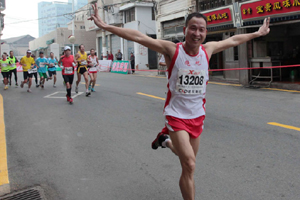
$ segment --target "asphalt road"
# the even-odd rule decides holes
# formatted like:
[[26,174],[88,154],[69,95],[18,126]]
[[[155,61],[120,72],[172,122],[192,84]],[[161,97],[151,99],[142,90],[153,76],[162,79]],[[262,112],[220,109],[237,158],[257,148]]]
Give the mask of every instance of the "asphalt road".
[[[166,79],[146,76],[102,73],[98,75],[96,90],[90,97],[85,97],[84,93],[74,98],[74,104],[70,105],[66,101],[61,75],[58,74],[57,88],[53,88],[51,82],[46,83],[45,89],[33,88],[33,93],[27,93],[25,88],[11,88],[5,92],[0,85],[0,92],[4,100],[4,116],[5,120],[10,190],[14,191],[40,184],[49,200],[131,200],[182,199],[178,184],[181,169],[178,158],[168,149],[159,149],[155,151],[151,149],[151,142],[164,125],[164,119],[162,112],[164,101],[160,99],[138,94],[142,93],[164,98],[166,89]],[[196,188],[196,199],[207,200],[300,200],[300,131],[267,124],[272,122],[299,127],[300,93],[245,88],[236,86],[212,83],[208,84],[205,127],[201,139],[195,174]],[[79,92],[84,92],[84,85],[80,84]]]

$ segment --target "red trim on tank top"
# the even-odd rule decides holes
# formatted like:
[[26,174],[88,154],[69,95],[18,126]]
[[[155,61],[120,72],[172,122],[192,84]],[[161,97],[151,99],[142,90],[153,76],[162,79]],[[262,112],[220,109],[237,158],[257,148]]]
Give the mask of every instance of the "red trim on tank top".
[[175,54],[174,54],[172,59],[171,62],[171,63],[168,69],[168,76],[169,74],[168,79],[170,79],[174,65],[175,65],[176,60],[178,56],[179,50],[179,45],[182,43],[178,43],[176,47],[176,49]]
[[[176,50],[174,55],[171,61],[171,62],[170,66],[168,70],[168,74],[169,74],[168,78],[169,80],[172,74],[172,71],[174,67],[176,61],[179,53],[179,45],[183,43],[177,43]],[[167,105],[168,107],[171,97],[171,92],[169,88],[169,82],[167,86],[168,90],[167,96],[164,108],[166,108]]]
[[203,45],[201,45],[202,48],[205,53],[207,59],[208,65],[209,67],[209,58],[207,53]]
[[188,53],[187,52],[183,44],[182,45],[182,46],[186,54],[192,57],[197,57],[195,56],[199,55],[200,52],[198,48],[198,53],[194,55],[192,55]]

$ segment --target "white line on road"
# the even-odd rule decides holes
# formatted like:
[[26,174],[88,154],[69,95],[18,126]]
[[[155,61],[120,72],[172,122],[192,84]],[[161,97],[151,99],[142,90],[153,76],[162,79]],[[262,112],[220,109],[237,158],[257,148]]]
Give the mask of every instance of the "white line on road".
[[[65,95],[66,92],[64,91],[57,91],[59,92],[55,92],[46,96],[43,97],[46,98],[52,98],[56,99],[60,98],[58,99],[65,98],[66,98]],[[73,99],[78,96],[84,93],[82,92],[78,92],[80,93],[72,93],[73,95],[72,97]],[[59,96],[53,96],[58,94],[63,94],[62,96],[58,95]]]

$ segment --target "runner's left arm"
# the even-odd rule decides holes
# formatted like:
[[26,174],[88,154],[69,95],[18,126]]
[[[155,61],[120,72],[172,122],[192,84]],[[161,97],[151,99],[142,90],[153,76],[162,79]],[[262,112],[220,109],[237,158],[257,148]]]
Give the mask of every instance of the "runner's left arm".
[[270,17],[267,18],[265,18],[263,25],[260,27],[258,31],[251,33],[245,34],[241,34],[235,35],[227,39],[217,42],[207,42],[207,43],[203,45],[206,50],[207,54],[210,59],[211,55],[215,54],[229,48],[234,47],[253,39],[259,37],[267,35],[270,31],[269,25],[270,21]]

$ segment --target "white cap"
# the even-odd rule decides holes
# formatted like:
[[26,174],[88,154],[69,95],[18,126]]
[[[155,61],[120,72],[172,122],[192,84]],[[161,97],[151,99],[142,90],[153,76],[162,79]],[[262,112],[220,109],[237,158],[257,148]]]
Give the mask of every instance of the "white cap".
[[33,53],[29,50],[27,50],[27,53]]
[[71,47],[67,46],[65,46],[64,49],[64,51],[69,50],[71,50]]

